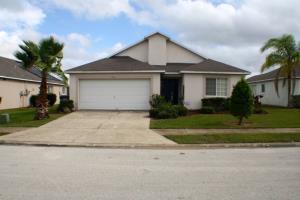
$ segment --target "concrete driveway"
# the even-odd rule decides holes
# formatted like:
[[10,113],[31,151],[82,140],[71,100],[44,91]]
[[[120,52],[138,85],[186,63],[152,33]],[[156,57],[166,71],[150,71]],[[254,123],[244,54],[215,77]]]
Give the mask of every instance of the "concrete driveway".
[[62,144],[85,145],[102,144],[118,146],[119,145],[163,145],[176,144],[169,140],[149,129],[150,119],[147,117],[148,113],[144,112],[116,112],[94,111],[78,111],[80,112],[75,112],[53,121],[38,128],[31,129],[7,135],[0,137],[0,141],[11,142],[23,142],[41,144]]

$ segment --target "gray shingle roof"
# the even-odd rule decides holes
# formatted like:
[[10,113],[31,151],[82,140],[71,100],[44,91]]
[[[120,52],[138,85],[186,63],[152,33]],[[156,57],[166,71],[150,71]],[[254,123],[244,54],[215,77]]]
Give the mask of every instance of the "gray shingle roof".
[[136,60],[128,56],[113,56],[113,57],[101,59],[87,64],[82,65],[78,67],[67,70],[67,73],[86,71],[100,71],[98,72],[107,71],[160,71],[173,72],[188,71],[207,72],[211,72],[244,73],[249,73],[249,72],[229,65],[216,61],[209,59],[207,59],[202,62],[197,64],[187,63],[168,63],[165,66],[161,65],[150,65],[146,63]]
[[[265,73],[251,77],[247,79],[247,82],[251,83],[252,82],[256,82],[268,80],[273,80],[275,79],[278,72],[278,69],[275,69],[275,70]],[[296,71],[296,77],[299,78],[300,78],[300,68],[297,68]]]
[[[15,60],[3,57],[0,56],[0,77],[4,77],[8,79],[21,79],[31,81],[40,81],[41,79],[41,74],[39,70],[37,68],[25,69],[22,67],[21,63]],[[48,82],[51,83],[62,84],[64,83],[60,80],[50,75],[48,77]]]
[[68,72],[77,71],[158,71],[165,70],[160,66],[152,66],[148,64],[134,59],[128,56],[113,56],[115,57],[106,58],[102,59],[73,68],[66,71],[68,74]]
[[211,59],[207,59],[197,64],[191,65],[188,67],[187,67],[182,71],[190,71],[209,72],[218,72],[235,73],[246,73],[250,74],[251,73],[247,71],[230,65],[220,62]]

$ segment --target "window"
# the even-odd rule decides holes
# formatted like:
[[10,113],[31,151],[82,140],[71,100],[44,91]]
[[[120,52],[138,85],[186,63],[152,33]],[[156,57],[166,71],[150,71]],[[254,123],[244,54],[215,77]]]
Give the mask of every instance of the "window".
[[48,86],[48,93],[53,93],[53,86]]
[[227,79],[225,78],[206,78],[206,95],[211,96],[227,96]]
[[62,94],[66,94],[66,87],[62,87]]
[[262,84],[261,87],[261,92],[264,93],[265,91],[265,84]]

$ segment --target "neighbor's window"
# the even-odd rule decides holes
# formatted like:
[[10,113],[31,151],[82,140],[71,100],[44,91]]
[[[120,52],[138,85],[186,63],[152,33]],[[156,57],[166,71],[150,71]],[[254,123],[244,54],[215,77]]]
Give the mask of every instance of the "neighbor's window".
[[262,84],[261,87],[261,92],[264,93],[265,91],[265,84]]
[[48,93],[53,93],[53,86],[48,86]]
[[62,94],[66,94],[66,87],[62,87]]
[[225,78],[206,78],[206,95],[211,96],[227,96],[227,79]]

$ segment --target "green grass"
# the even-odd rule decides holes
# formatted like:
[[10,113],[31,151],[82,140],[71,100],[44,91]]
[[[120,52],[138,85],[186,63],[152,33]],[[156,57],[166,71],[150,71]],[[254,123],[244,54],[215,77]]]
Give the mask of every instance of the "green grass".
[[184,129],[191,128],[189,129],[204,128],[265,128],[300,128],[300,109],[293,109],[270,107],[266,107],[265,109],[269,114],[254,114],[248,119],[246,119],[244,125],[242,126],[237,125],[238,119],[229,114],[199,114],[173,119],[155,120],[151,120],[150,128],[155,129]]
[[263,143],[286,142],[300,142],[300,133],[253,133],[241,134],[238,133],[234,134],[207,134],[201,135],[203,134],[195,135],[172,135],[164,136],[180,144],[206,144],[229,143]]
[[0,110],[0,114],[5,113],[9,113],[10,115],[10,123],[4,124],[0,124],[0,127],[38,127],[56,119],[64,115],[65,114],[56,113],[56,110],[57,106],[54,106],[50,108],[49,109],[50,118],[42,120],[34,120],[35,108],[20,108],[14,109]]

